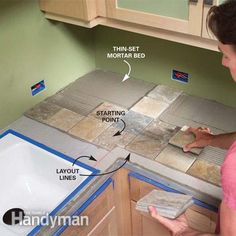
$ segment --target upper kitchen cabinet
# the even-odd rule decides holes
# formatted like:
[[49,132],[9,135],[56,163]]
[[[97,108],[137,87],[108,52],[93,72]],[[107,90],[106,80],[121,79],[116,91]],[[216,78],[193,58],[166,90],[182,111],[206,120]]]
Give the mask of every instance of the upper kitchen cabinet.
[[97,16],[96,0],[45,0],[39,0],[40,9],[48,13],[56,14],[56,15],[69,17],[85,21],[90,21],[96,18]]
[[203,15],[203,22],[202,33],[202,37],[205,38],[211,39],[215,37],[209,32],[211,31],[207,30],[207,25],[206,21],[207,19],[207,15],[211,7],[213,6],[222,4],[225,0],[204,0]]
[[203,0],[144,0],[106,0],[106,7],[107,17],[119,20],[157,28],[162,29],[188,34],[192,35],[201,36],[202,19],[203,9]]

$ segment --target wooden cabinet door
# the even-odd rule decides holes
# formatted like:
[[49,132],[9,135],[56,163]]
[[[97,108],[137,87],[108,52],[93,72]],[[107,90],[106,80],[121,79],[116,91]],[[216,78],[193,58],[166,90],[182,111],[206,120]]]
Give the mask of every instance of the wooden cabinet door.
[[[65,231],[60,235],[64,236],[76,236],[78,235],[83,236],[87,236],[91,231],[92,233],[99,223],[103,221],[105,217],[109,218],[108,216],[111,210],[115,211],[114,202],[113,187],[111,182],[108,187],[105,190],[105,191],[100,194],[80,215],[84,216],[88,216],[89,220],[89,224],[88,225],[80,226],[71,226],[67,227]],[[112,218],[110,224],[112,224],[113,215],[115,213],[113,213],[109,216],[112,216]],[[96,232],[100,231],[98,230],[99,231],[94,231]],[[94,235],[96,234],[91,234]]]
[[96,226],[87,236],[118,236],[117,231],[116,219],[115,206],[104,218],[101,222],[99,222]]
[[56,14],[62,16],[68,17],[89,21],[93,19],[97,16],[96,7],[96,0],[39,0],[40,9],[46,12]]
[[138,24],[147,26],[169,30],[193,35],[201,35],[203,3],[203,0],[144,0],[106,0],[107,17]]

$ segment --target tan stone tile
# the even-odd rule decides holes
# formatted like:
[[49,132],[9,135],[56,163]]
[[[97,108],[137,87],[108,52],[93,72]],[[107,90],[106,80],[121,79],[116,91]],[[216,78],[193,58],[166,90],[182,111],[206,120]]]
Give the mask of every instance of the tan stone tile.
[[107,129],[100,135],[95,139],[93,143],[107,149],[107,150],[111,150],[117,146],[121,147],[125,147],[127,145],[137,136],[129,132],[122,132],[121,135],[117,136],[113,136],[119,129],[116,128],[112,126]]
[[[195,135],[193,133],[189,133],[185,131],[181,130],[179,130],[169,141],[169,143],[175,146],[182,148],[187,144],[192,143],[195,139]],[[189,151],[191,152],[198,155],[202,152],[203,148],[193,148]]]
[[130,151],[144,156],[148,158],[153,159],[158,155],[165,146],[161,141],[160,139],[153,135],[147,135],[143,134],[138,136],[131,142],[131,143],[126,146],[126,149]]
[[110,124],[108,123],[102,122],[101,120],[93,118],[94,117],[87,117],[77,123],[73,128],[69,130],[69,133],[75,136],[80,138],[91,142],[101,134],[104,130],[110,126]]
[[197,160],[191,167],[187,172],[188,174],[204,180],[208,182],[212,183],[216,185],[221,186],[221,185],[220,166],[215,165],[207,162],[203,160]]
[[131,108],[131,110],[142,114],[153,118],[157,118],[169,105],[169,104],[162,101],[160,101],[147,97],[145,97],[141,100]]
[[84,117],[74,112],[64,108],[58,112],[47,120],[47,123],[52,126],[55,127],[64,131],[68,131],[70,129],[75,125],[82,119],[84,118]]
[[95,118],[99,119],[112,118],[118,118],[124,116],[128,110],[117,105],[106,102],[105,102],[99,106],[89,114]]
[[59,110],[60,112],[61,107],[57,105],[47,102],[44,101],[36,105],[25,113],[26,116],[32,119],[39,121],[43,123],[47,123],[48,119],[58,112]]
[[189,153],[185,153],[179,148],[169,145],[157,156],[157,157],[155,160],[165,165],[175,169],[179,170],[183,172],[186,172],[190,167],[192,165],[196,158],[193,154]]

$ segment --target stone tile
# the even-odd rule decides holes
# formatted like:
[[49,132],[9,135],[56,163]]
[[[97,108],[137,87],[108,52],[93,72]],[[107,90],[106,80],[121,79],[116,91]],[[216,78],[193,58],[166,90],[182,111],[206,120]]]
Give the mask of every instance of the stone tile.
[[48,123],[48,120],[59,111],[61,110],[61,107],[57,105],[47,102],[44,101],[36,105],[25,113],[25,117],[26,116],[32,119],[39,121],[43,123]]
[[[130,132],[137,135],[140,133],[142,133],[144,129],[153,119],[147,116],[145,116],[141,114],[130,110],[122,119],[125,121],[126,125],[125,131],[128,132]],[[113,124],[114,127],[120,130],[122,130],[124,126],[123,122],[119,121],[118,123]]]
[[168,143],[170,138],[176,133],[178,129],[176,126],[163,122],[159,120],[154,120],[145,128],[144,133],[149,136],[151,135],[151,136],[155,135],[157,137],[161,140],[162,140],[162,143],[166,143],[166,146]]
[[77,137],[91,142],[99,136],[104,130],[110,126],[110,124],[108,123],[103,122],[100,120],[96,119],[92,117],[86,117],[75,125],[72,129],[69,130],[69,134],[71,134]]
[[158,117],[169,105],[168,103],[162,101],[158,101],[154,99],[147,97],[145,97],[142,99],[136,104],[131,108],[131,110],[147,116],[154,118],[154,119]]
[[63,108],[54,115],[47,120],[47,123],[52,126],[59,129],[64,131],[68,131],[70,129],[75,125],[82,119],[84,118],[84,117],[74,112],[67,109]]
[[48,102],[55,104],[67,109],[75,112],[84,116],[86,116],[94,109],[104,101],[99,99],[95,100],[98,102],[91,104],[90,104],[83,98],[84,99],[79,98],[75,98],[72,96],[68,96],[63,94],[63,90],[62,92],[58,93],[47,99]]
[[194,162],[196,159],[195,155],[190,153],[185,153],[180,149],[176,147],[169,145],[157,156],[157,157],[155,160],[165,165],[181,171],[184,172],[186,172]]
[[221,186],[221,185],[220,166],[215,165],[207,162],[203,160],[197,160],[191,167],[187,172],[188,174],[204,180],[219,186]]
[[175,89],[172,88],[164,85],[159,85],[151,91],[147,96],[151,98],[156,99],[156,100],[165,102],[169,104],[173,102],[182,92],[182,91]]
[[108,103],[109,102],[105,102],[99,106],[88,115],[90,115],[97,119],[108,118],[118,118],[124,116],[129,111],[125,108],[123,108],[114,104]]
[[122,134],[118,136],[113,136],[119,129],[116,128],[112,126],[107,129],[100,135],[95,139],[93,143],[102,147],[108,150],[111,150],[117,146],[122,147],[124,147],[130,143],[135,137],[135,135],[131,133],[127,132],[122,132]]
[[[176,133],[169,141],[169,143],[173,145],[181,148],[182,150],[185,145],[186,145],[193,142],[195,139],[195,135],[192,133],[186,132],[187,128],[188,127],[184,127]],[[202,152],[203,148],[193,148],[189,151],[191,152],[198,155]]]
[[131,143],[126,146],[126,149],[130,151],[144,156],[148,158],[153,159],[158,155],[165,146],[165,145],[159,137],[154,135],[148,134],[150,135],[143,134],[138,136],[131,142]]

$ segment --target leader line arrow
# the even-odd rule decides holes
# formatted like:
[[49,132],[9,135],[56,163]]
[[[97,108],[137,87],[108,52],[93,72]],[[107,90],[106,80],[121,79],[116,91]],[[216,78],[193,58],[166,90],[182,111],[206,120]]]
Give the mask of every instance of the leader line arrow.
[[126,164],[126,162],[130,161],[130,152],[126,158],[125,157],[125,162],[118,168],[112,171],[99,174],[92,174],[88,175],[84,174],[80,174],[80,176],[98,176],[110,174],[117,171],[121,168]]
[[80,160],[78,159],[85,157],[90,159],[88,160],[97,161],[92,155],[88,156],[81,156],[76,159],[75,160],[72,165],[73,167],[74,165],[75,164],[77,160]]
[[123,122],[124,126],[124,128],[120,131],[119,131],[113,135],[113,137],[116,136],[122,135],[120,134],[125,130],[126,126],[126,124],[123,119],[119,119]]
[[125,75],[122,81],[123,82],[130,78],[131,69],[131,65],[125,60],[122,60],[128,65],[129,69],[128,73],[126,74]]

